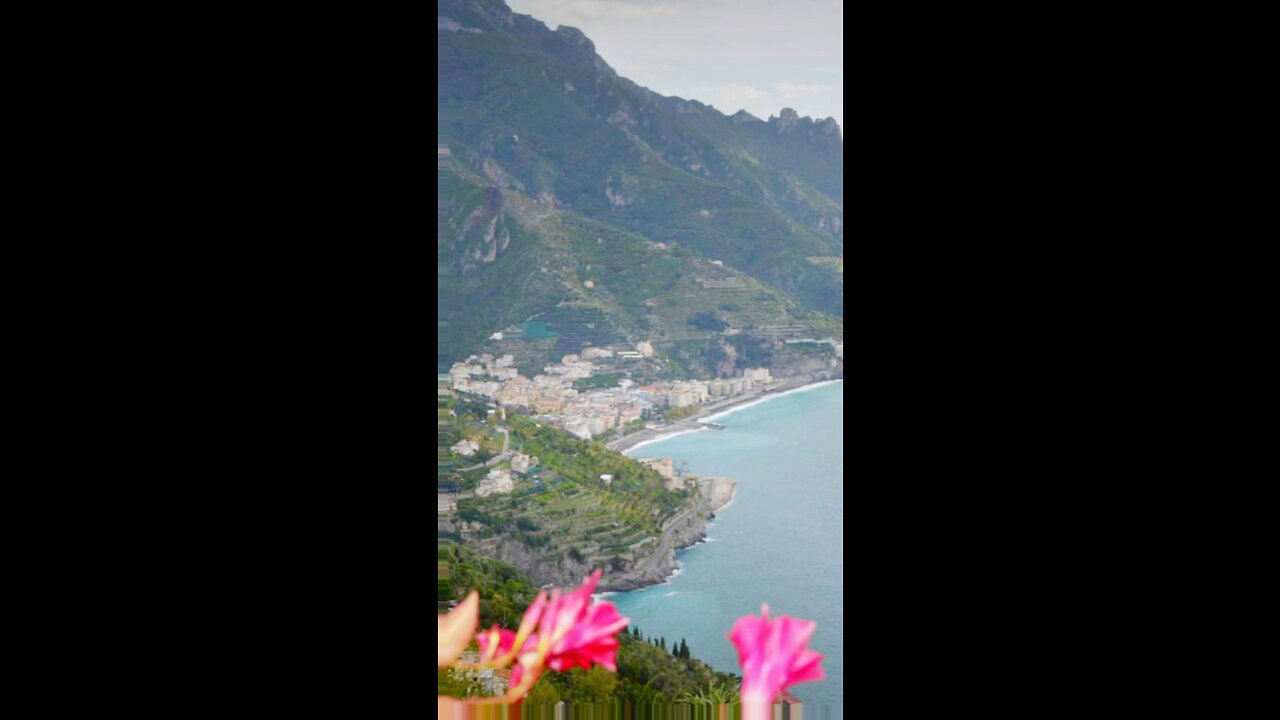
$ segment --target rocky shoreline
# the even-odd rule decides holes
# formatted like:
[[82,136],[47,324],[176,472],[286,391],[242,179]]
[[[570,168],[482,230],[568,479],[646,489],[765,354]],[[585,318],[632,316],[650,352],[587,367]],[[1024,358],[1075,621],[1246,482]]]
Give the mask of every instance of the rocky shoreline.
[[[665,524],[657,547],[623,572],[611,571],[607,568],[598,589],[602,591],[627,591],[666,582],[679,567],[676,557],[677,551],[705,541],[707,525],[713,514],[732,501],[737,482],[727,478],[708,477],[696,479],[701,493],[698,500]],[[546,557],[519,540],[503,536],[481,541],[476,545],[482,554],[512,564],[537,584],[574,587],[597,566],[567,559]]]
[[737,485],[736,481],[721,477],[709,477],[697,479],[702,496],[696,511],[686,520],[671,526],[672,531],[670,542],[654,551],[659,555],[656,559],[652,556],[641,564],[640,568],[631,571],[606,575],[600,586],[601,591],[628,591],[668,581],[680,567],[675,554],[680,550],[705,541],[707,524],[714,517],[714,513],[727,505],[732,501]]

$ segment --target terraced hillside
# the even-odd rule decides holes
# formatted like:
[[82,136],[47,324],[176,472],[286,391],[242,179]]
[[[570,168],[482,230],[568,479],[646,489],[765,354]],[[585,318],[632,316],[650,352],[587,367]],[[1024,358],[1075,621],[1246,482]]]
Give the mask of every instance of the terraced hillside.
[[[582,441],[521,416],[509,415],[505,425],[511,434],[511,449],[538,457],[540,465],[526,474],[514,474],[514,492],[478,497],[471,491],[475,483],[462,482],[456,500],[456,537],[486,555],[513,562],[538,582],[556,582],[600,566],[617,575],[651,561],[668,524],[700,506],[695,491],[667,491],[658,473],[626,457],[606,449],[601,442]],[[437,488],[448,491],[453,474],[442,465]],[[469,421],[464,433],[474,435],[483,425]],[[602,481],[600,475],[611,475],[611,482]],[[506,470],[506,462],[492,466]]]

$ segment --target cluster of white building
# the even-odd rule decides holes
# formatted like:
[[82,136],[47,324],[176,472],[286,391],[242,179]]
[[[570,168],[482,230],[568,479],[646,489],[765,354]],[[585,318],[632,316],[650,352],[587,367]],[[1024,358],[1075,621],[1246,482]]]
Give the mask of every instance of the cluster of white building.
[[519,373],[514,366],[514,357],[510,354],[497,357],[487,354],[472,356],[465,362],[455,363],[450,370],[451,387],[455,390],[487,396],[491,396],[500,390],[503,383],[517,377]]
[[632,382],[623,380],[627,387],[613,388],[582,393],[569,397],[558,414],[560,428],[584,440],[642,418],[646,410],[654,407],[652,402],[631,389]]
[[721,378],[710,381],[679,381],[671,383],[665,392],[666,406],[680,408],[704,403],[712,400],[735,396],[770,385],[774,382],[768,368],[750,368],[745,370],[741,377]]
[[648,410],[667,407],[684,408],[748,392],[771,384],[773,380],[767,368],[747,368],[740,377],[704,381],[698,380],[666,382],[636,387],[632,381],[623,379],[616,388],[582,391],[574,388],[574,381],[589,378],[600,370],[602,361],[634,355],[638,357],[652,355],[654,349],[648,342],[636,344],[636,350],[612,350],[604,348],[588,348],[581,353],[562,356],[560,363],[549,365],[531,379],[519,374],[511,354],[498,357],[487,355],[473,356],[451,367],[449,375],[452,389],[491,398],[503,405],[527,408],[575,436],[587,439],[642,418]]

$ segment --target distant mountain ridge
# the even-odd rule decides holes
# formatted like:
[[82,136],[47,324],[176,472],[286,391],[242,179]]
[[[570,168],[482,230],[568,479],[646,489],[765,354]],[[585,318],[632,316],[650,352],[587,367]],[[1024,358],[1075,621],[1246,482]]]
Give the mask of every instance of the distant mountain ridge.
[[787,108],[765,121],[741,112],[729,117],[698,101],[661,96],[617,75],[580,30],[563,26],[553,31],[531,17],[514,13],[501,0],[442,0],[438,13],[438,366],[443,367],[484,345],[490,334],[548,312],[590,312],[589,326],[607,324],[615,337],[674,341],[689,334],[693,317],[711,313],[732,332],[753,333],[764,327],[794,327],[799,335],[843,335],[843,136],[834,119],[815,121]]

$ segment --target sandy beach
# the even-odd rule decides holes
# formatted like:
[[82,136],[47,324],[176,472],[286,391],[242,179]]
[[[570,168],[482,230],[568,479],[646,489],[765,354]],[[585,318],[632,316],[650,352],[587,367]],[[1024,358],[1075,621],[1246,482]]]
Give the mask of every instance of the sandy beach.
[[735,407],[759,401],[807,386],[830,382],[834,380],[814,380],[805,378],[780,382],[774,390],[767,392],[758,390],[706,404],[699,407],[695,413],[665,426],[653,429],[646,429],[606,443],[607,448],[620,452],[625,452],[640,445],[673,435],[708,430],[706,426],[698,421],[722,413]]

